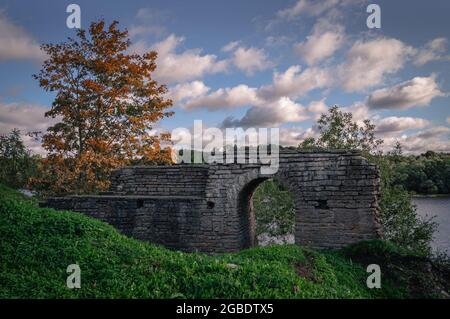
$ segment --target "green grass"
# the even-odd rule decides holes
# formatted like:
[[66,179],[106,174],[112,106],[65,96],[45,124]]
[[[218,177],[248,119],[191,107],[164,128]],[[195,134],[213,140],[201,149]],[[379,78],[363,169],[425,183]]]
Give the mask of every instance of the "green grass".
[[[238,253],[214,256],[197,253],[183,253],[128,238],[120,234],[111,226],[78,213],[42,208],[7,187],[0,186],[0,298],[399,298],[411,296],[407,286],[399,286],[397,281],[383,278],[382,289],[367,289],[365,264],[356,262],[360,256],[372,256],[385,259],[386,255],[403,255],[401,251],[391,244],[379,241],[368,242],[337,251],[315,251],[293,245],[249,249]],[[70,289],[66,287],[67,265],[77,263],[81,269],[81,289]]]

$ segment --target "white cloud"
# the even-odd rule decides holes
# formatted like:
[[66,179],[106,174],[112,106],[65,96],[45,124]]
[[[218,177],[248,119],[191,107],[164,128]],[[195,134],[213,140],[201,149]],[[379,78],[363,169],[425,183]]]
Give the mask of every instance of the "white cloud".
[[279,135],[280,144],[284,146],[297,146],[307,138],[312,137],[317,137],[317,133],[314,128],[309,128],[305,130],[304,128],[300,127],[290,127],[288,128],[280,128]]
[[312,101],[309,103],[307,108],[308,112],[313,113],[313,119],[317,121],[322,115],[323,114],[327,114],[329,109],[326,103],[325,104],[326,98],[323,98],[323,99],[316,101]]
[[239,120],[229,117],[223,121],[222,126],[225,127],[240,127],[247,128],[252,127],[256,128],[263,127],[268,128],[281,126],[279,125],[290,122],[300,122],[309,119],[309,117],[306,113],[305,107],[300,104],[294,102],[290,99],[286,97],[283,97],[278,100],[265,104],[251,107],[246,113],[243,118]]
[[364,124],[363,122],[368,119],[374,124],[376,133],[383,136],[390,136],[394,133],[399,133],[411,129],[421,129],[429,125],[431,123],[423,118],[388,116],[390,117],[381,118],[379,114],[373,113],[365,102],[359,101],[349,106],[342,107],[340,108],[342,112],[352,113],[352,120],[356,122],[360,126]]
[[157,68],[154,73],[155,78],[162,83],[176,83],[201,78],[207,74],[211,74],[225,72],[228,66],[228,62],[224,60],[218,60],[217,56],[209,54],[201,55],[201,49],[190,49],[180,53],[176,52],[177,48],[183,43],[185,39],[172,34],[160,42],[155,44],[149,48],[144,41],[139,41],[132,45],[130,50],[139,53],[143,53],[153,49],[158,53],[157,64]]
[[239,69],[243,71],[248,75],[252,75],[258,71],[262,71],[267,69],[273,67],[273,63],[269,59],[266,53],[263,49],[238,47],[234,52],[233,57],[233,62],[235,66]]
[[410,153],[423,153],[429,150],[440,152],[450,152],[450,128],[442,126],[438,126],[413,134],[409,136],[405,135],[399,138],[395,138],[385,139],[386,146],[390,145],[392,147],[396,140],[400,142],[405,152]]
[[[300,66],[293,66],[283,73],[274,73],[273,79],[273,83],[259,88],[253,88],[243,84],[229,88],[221,88],[208,94],[200,95],[187,100],[182,107],[186,109],[190,109],[205,108],[211,111],[218,110],[222,108],[233,108],[252,105],[258,106],[271,104],[271,102],[278,101],[282,98],[288,98],[292,99],[305,94],[314,89],[326,86],[330,81],[328,71],[324,69],[314,68],[305,69],[302,73]],[[316,107],[324,107],[321,105],[312,105],[311,108]]]
[[284,9],[277,12],[278,19],[279,18],[291,20],[303,14],[315,17],[318,16],[322,16],[330,13],[335,13],[339,9],[343,8],[347,6],[360,3],[367,2],[366,0],[323,0],[319,1],[315,0],[299,0],[292,6]]
[[240,41],[233,41],[229,43],[222,48],[222,51],[225,52],[229,52],[233,51],[240,45]]
[[341,107],[341,111],[345,112],[349,113],[348,112],[352,113],[352,117],[354,121],[355,121],[360,125],[362,125],[364,120],[369,119],[371,119],[371,115],[369,109],[366,104],[360,101],[358,101],[351,105],[346,107]]
[[317,63],[331,56],[340,48],[344,41],[345,34],[344,33],[344,28],[338,24],[331,25],[325,20],[321,19],[321,21],[315,25],[313,32],[302,42],[295,45],[294,49],[297,54],[302,57],[307,64],[312,65]]
[[416,134],[412,135],[412,137],[420,138],[425,139],[431,139],[436,137],[441,136],[450,132],[450,128],[443,126],[437,126],[424,131],[419,132]]
[[270,61],[268,56],[264,49],[260,49],[252,47],[249,48],[241,46],[241,41],[232,41],[223,47],[222,50],[224,52],[231,52],[232,54],[231,62],[240,70],[244,71],[248,75],[252,75],[258,71],[262,71],[270,68],[275,65]]
[[335,6],[341,1],[339,0],[326,0],[322,1],[302,0],[298,0],[295,5],[279,11],[277,14],[280,18],[292,19],[302,14],[307,14],[313,16],[318,16],[322,14],[326,11]]
[[276,99],[285,96],[293,98],[305,95],[307,93],[312,90],[325,87],[331,83],[331,76],[327,69],[317,68],[307,68],[302,71],[300,66],[296,65],[290,67],[283,73],[275,72],[273,78],[273,84],[264,86],[260,89],[260,95],[266,99]]
[[146,36],[151,35],[159,37],[167,34],[167,30],[165,25],[169,16],[169,13],[165,11],[153,8],[140,8],[137,13],[134,20],[135,24],[131,25],[128,30],[129,35],[132,39],[141,36]]
[[10,21],[2,11],[0,11],[0,60],[31,60],[40,62],[44,60],[46,56],[44,52],[40,50],[40,47],[38,42],[24,30]]
[[429,62],[436,61],[446,60],[450,60],[450,55],[445,54],[448,41],[445,37],[439,37],[441,38],[436,38],[430,41],[422,48],[418,50],[416,55],[414,58],[414,64],[421,66]]
[[165,27],[153,25],[148,26],[142,25],[134,25],[129,28],[128,32],[130,37],[132,38],[137,37],[143,35],[147,35],[151,34],[159,36],[160,35],[164,34],[166,31]]
[[448,125],[449,123],[450,125],[450,117],[447,117],[446,121]]
[[325,97],[324,99],[317,101],[312,101],[308,106],[308,111],[312,113],[314,113],[320,116],[320,114],[327,113],[328,109],[328,107],[325,102],[326,101]]
[[193,81],[191,82],[178,84],[168,90],[168,97],[175,103],[184,102],[182,101],[198,98],[205,95],[210,89],[210,88],[206,86],[203,82],[199,81]]
[[427,77],[416,77],[411,80],[403,82],[395,86],[374,91],[368,98],[368,105],[374,109],[406,109],[419,106],[425,106],[429,104],[433,98],[446,95],[441,92],[437,83],[434,75]]
[[400,117],[393,116],[384,118],[376,122],[376,132],[380,134],[396,133],[405,131],[411,129],[421,129],[429,125],[429,121],[421,118],[405,117]]
[[49,110],[43,106],[21,103],[12,103],[4,104],[0,103],[0,134],[4,134],[15,128],[17,128],[24,132],[46,130],[46,128],[56,121],[52,119],[44,117],[44,113]]
[[344,63],[338,66],[337,71],[343,88],[348,92],[360,91],[381,84],[387,74],[392,74],[400,70],[403,66],[406,60],[414,53],[414,49],[395,39],[379,38],[367,42],[357,41],[348,52]]
[[0,103],[0,134],[8,134],[12,129],[16,128],[20,130],[25,144],[34,152],[38,154],[43,154],[45,153],[40,144],[30,137],[25,135],[27,133],[37,131],[45,132],[49,126],[54,125],[59,119],[45,118],[44,113],[50,109],[42,106],[22,103],[14,103],[4,104]]
[[252,105],[261,103],[261,101],[257,95],[257,89],[249,87],[246,85],[240,85],[230,88],[221,88],[207,95],[192,99],[185,104],[184,108],[188,109],[205,108],[211,111],[217,110],[221,108],[232,108],[244,106],[248,105]]

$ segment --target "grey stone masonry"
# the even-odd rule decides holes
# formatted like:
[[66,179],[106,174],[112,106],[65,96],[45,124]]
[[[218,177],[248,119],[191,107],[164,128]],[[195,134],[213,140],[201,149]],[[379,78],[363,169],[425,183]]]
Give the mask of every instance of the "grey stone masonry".
[[289,189],[293,196],[295,205],[295,240],[297,244],[320,248],[336,248],[361,241],[380,237],[381,231],[378,220],[378,202],[380,191],[379,171],[356,151],[305,151],[281,150],[278,170],[276,174],[263,175],[258,164],[221,164],[126,167],[112,173],[110,190],[103,195],[73,196],[48,198],[43,206],[80,212],[107,222],[128,236],[185,251],[200,251],[210,253],[234,252],[255,245],[255,224],[251,198],[258,184],[268,179],[274,179]]

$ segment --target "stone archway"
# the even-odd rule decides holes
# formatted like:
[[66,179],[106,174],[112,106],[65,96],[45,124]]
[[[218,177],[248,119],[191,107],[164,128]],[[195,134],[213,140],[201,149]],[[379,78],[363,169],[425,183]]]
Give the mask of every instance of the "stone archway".
[[[256,246],[262,247],[276,245],[295,244],[295,226],[296,206],[293,194],[291,190],[276,179],[270,178],[259,184],[254,191],[252,197],[251,207],[256,224]],[[302,213],[297,210],[297,214]]]
[[202,251],[212,253],[232,252],[254,245],[254,228],[247,214],[243,214],[242,210],[251,211],[251,193],[263,181],[271,177],[288,188],[294,197],[295,209],[295,244],[324,248],[340,247],[363,240],[378,238],[380,234],[378,219],[378,198],[380,191],[379,171],[356,151],[302,151],[284,150],[279,154],[279,171],[272,175],[261,175],[261,165],[255,164],[176,165],[170,166],[149,166],[129,167],[118,170],[112,175],[110,192],[104,195],[72,196],[61,198],[50,198],[42,205],[60,209],[68,209],[84,213],[112,224],[124,234],[172,248],[187,251]]
[[238,209],[241,226],[242,248],[248,248],[253,247],[257,245],[256,222],[255,214],[253,204],[253,196],[255,191],[259,185],[269,179],[266,177],[261,177],[251,181],[243,187],[238,196]]

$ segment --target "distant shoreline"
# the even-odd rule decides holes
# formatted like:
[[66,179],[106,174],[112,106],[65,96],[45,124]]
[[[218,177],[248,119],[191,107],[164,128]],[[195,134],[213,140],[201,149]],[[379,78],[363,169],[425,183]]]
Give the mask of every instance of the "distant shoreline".
[[431,194],[427,195],[421,194],[416,194],[412,195],[412,198],[450,198],[450,194]]

